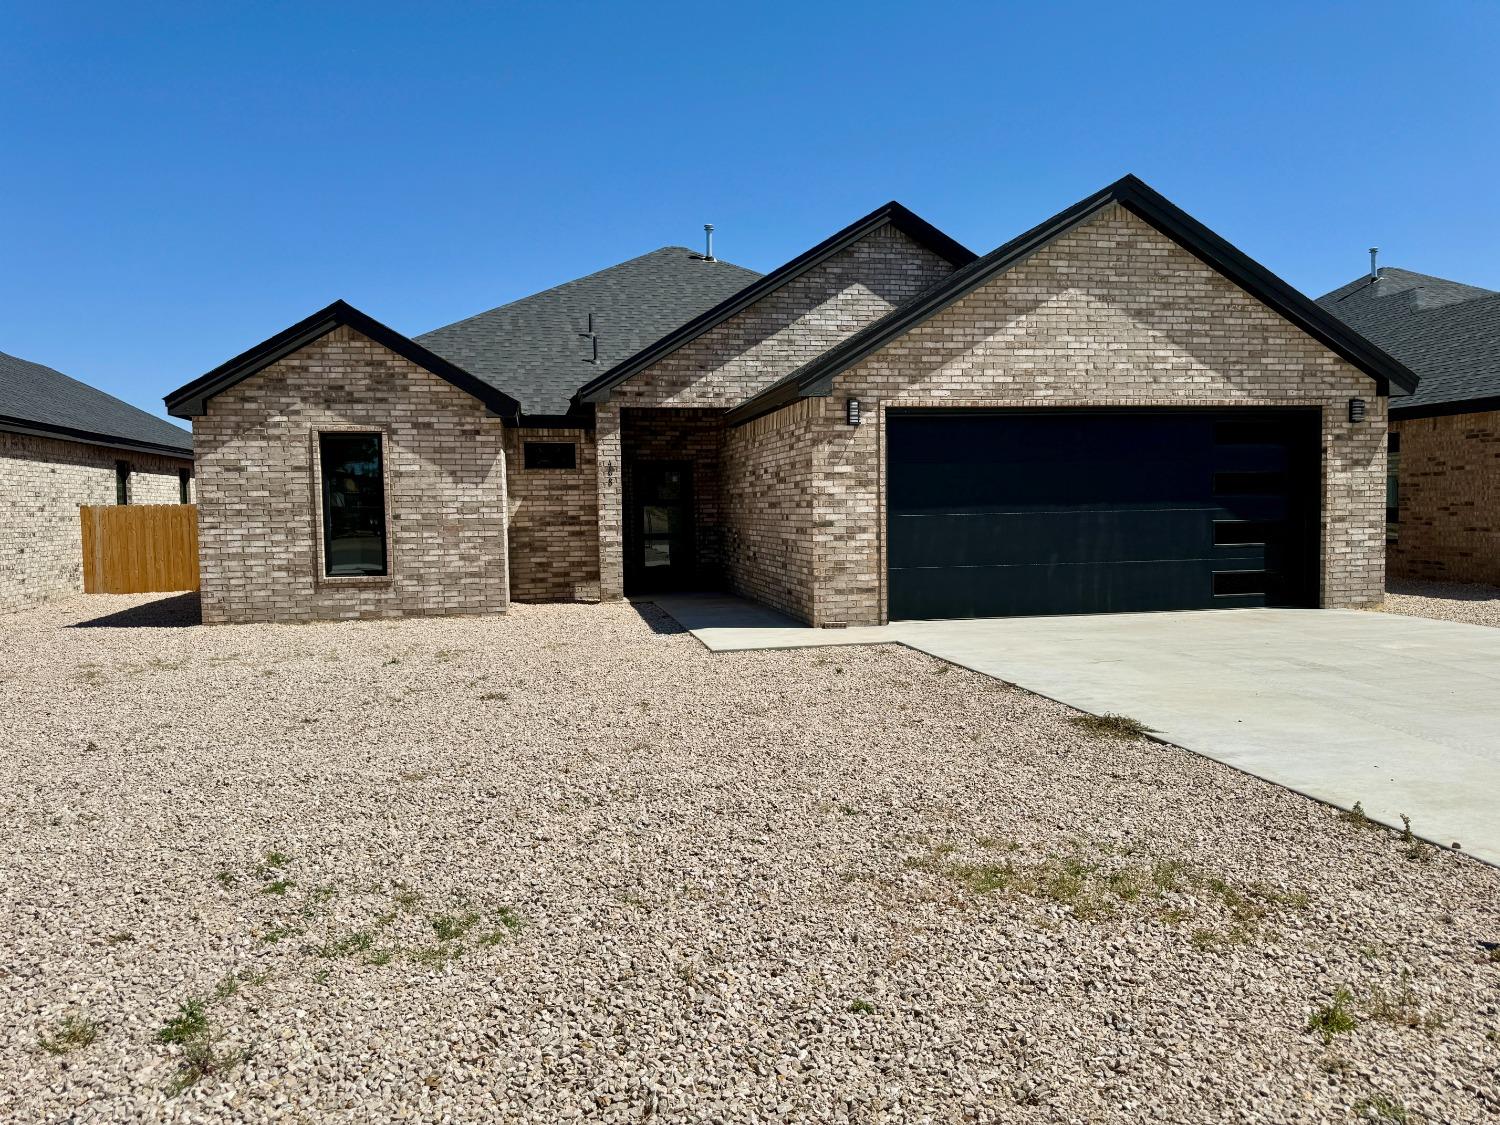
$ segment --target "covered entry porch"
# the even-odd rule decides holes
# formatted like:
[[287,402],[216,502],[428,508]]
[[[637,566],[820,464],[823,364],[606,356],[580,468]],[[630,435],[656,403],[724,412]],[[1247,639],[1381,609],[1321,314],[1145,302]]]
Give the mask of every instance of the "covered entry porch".
[[611,596],[722,589],[725,581],[724,564],[725,519],[722,490],[724,430],[723,409],[690,407],[642,408],[623,407],[610,412],[614,416],[599,426],[601,468],[599,517],[602,596]]

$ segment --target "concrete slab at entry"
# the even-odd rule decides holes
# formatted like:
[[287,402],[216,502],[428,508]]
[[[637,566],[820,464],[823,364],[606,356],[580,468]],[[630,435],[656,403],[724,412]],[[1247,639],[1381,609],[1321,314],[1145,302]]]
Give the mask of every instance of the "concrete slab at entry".
[[1342,808],[1360,802],[1369,815],[1397,828],[1406,813],[1418,835],[1444,845],[1457,841],[1478,857],[1500,864],[1500,629],[1361,611],[1268,609],[951,621],[907,621],[880,627],[828,631],[804,627],[763,607],[723,597],[696,602],[688,596],[658,599],[659,605],[715,651],[843,644],[902,643],[1084,710],[1125,714],[1144,723],[1165,740]]

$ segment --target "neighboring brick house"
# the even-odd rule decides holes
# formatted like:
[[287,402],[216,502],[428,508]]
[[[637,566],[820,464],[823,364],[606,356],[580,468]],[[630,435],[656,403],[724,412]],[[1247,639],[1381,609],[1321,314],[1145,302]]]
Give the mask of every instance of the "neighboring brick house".
[[1400,269],[1382,267],[1319,298],[1318,303],[1416,372],[1422,381],[1414,394],[1390,403],[1387,564],[1393,577],[1500,585],[1500,292]]
[[83,590],[80,505],[179,503],[192,496],[192,435],[179,427],[43,365],[0,353],[0,613]]
[[1413,373],[1129,176],[980,259],[903,207],[889,203],[765,276],[672,246],[414,339],[338,302],[168,396],[171,413],[195,421],[204,617],[209,622],[503,611],[511,600],[600,600],[677,589],[730,589],[820,626],[871,624],[892,618],[1274,605],[1367,606],[1383,597],[1385,401],[1416,386]]

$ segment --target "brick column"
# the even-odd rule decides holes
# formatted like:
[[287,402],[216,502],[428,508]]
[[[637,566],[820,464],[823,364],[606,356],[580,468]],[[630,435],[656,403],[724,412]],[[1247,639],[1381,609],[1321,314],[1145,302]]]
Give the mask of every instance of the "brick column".
[[622,462],[621,413],[618,403],[610,402],[596,405],[595,430],[597,465],[598,508],[599,592],[601,601],[619,600],[623,595],[622,494],[623,467]]

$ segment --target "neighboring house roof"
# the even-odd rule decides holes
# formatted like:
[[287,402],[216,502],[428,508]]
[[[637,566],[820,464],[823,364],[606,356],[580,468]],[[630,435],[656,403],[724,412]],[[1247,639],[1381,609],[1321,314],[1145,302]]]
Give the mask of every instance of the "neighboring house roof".
[[1390,404],[1394,415],[1437,414],[1500,408],[1500,292],[1398,268],[1382,267],[1378,282],[1367,274],[1318,298],[1318,304],[1415,370],[1423,380],[1413,395]]
[[169,413],[179,417],[202,416],[207,400],[341,326],[346,325],[483,402],[493,412],[513,422],[521,409],[516,399],[340,300],[306,318],[164,397]]
[[110,447],[188,457],[192,455],[192,433],[49,367],[0,352],[0,430],[37,434]]
[[753,271],[725,261],[708,261],[687,248],[673,246],[660,249],[553,288],[417,336],[415,340],[492,385],[516,395],[528,416],[561,416],[569,412],[575,392],[594,377],[736,293],[761,276]]
[[1417,386],[1418,376],[1397,360],[1195,220],[1136,177],[1128,175],[939,281],[928,289],[751,398],[728,414],[730,423],[743,423],[799,398],[831,394],[832,378],[1030,256],[1114,203],[1124,207],[1375,380],[1381,394],[1393,386],[1409,392]]
[[975,254],[897,202],[891,201],[855,221],[789,262],[754,281],[667,334],[645,341],[648,345],[624,358],[578,390],[574,400],[582,404],[606,401],[612,388],[640,372],[883,226],[889,224],[957,267],[975,261]]

